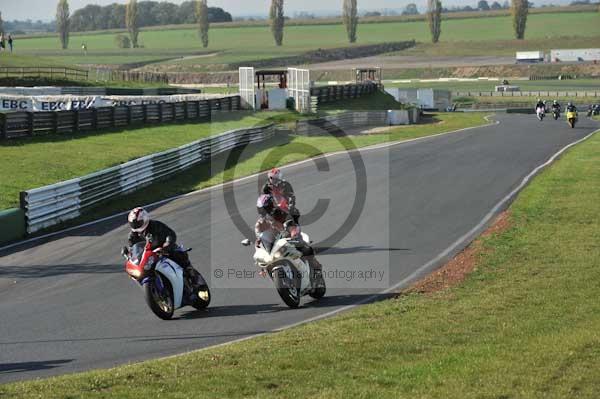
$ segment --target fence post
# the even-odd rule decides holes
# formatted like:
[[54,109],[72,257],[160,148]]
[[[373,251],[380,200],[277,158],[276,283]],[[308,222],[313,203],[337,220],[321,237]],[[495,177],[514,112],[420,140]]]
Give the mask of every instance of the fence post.
[[142,104],[143,124],[147,124],[147,104]]
[[59,111],[53,113],[53,125],[54,133],[57,134],[58,132],[58,127],[59,115]]
[[5,114],[0,113],[0,138],[6,139],[6,119]]
[[80,126],[79,117],[79,110],[74,110],[76,111],[71,111],[75,113],[74,115],[73,128],[73,133],[79,133]]
[[116,107],[111,107],[111,127],[116,127],[115,114],[116,113],[115,110]]
[[184,106],[184,120],[187,121],[189,120],[188,104],[189,102],[187,101],[185,101],[183,102]]
[[132,124],[132,113],[131,106],[127,106],[127,124],[130,125]]
[[92,126],[94,130],[96,130],[98,125],[98,113],[96,108],[93,108],[92,111]]
[[29,112],[27,113],[28,119],[28,133],[30,137],[33,137],[34,129],[34,117],[33,112]]

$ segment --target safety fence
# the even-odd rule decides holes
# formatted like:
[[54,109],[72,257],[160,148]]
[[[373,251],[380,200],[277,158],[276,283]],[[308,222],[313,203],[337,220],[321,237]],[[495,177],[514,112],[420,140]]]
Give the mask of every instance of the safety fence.
[[47,112],[20,112],[0,113],[0,140],[12,139],[57,133],[73,133],[94,131],[98,130],[135,125],[193,121],[210,121],[214,113],[240,110],[240,96],[231,96],[220,98],[196,101],[187,101],[172,103],[133,105],[65,111]]
[[347,99],[354,99],[366,94],[370,94],[379,90],[379,86],[374,83],[362,83],[360,84],[355,84],[333,85],[312,87],[310,90],[312,110],[314,112],[318,110],[318,106],[322,104]]
[[600,97],[600,91],[508,91],[504,92],[484,91],[461,91],[452,93],[453,97],[564,97]]
[[313,136],[323,135],[342,136],[356,134],[361,134],[355,129],[369,127],[379,127],[389,125],[415,124],[419,122],[419,111],[415,109],[407,110],[379,111],[357,112],[350,112],[337,114],[315,119],[299,120],[296,122],[295,131],[296,135]]
[[0,67],[0,78],[39,78],[46,77],[52,79],[86,80],[88,80],[89,72],[84,70],[74,68],[58,67]]
[[128,193],[168,176],[188,168],[200,162],[208,160],[215,155],[253,143],[263,142],[275,137],[275,127],[271,124],[265,126],[231,131],[215,136],[207,138],[176,148],[141,158],[79,178],[20,193],[21,208],[25,213],[27,233],[31,234],[40,230],[77,217],[87,208],[114,197]]

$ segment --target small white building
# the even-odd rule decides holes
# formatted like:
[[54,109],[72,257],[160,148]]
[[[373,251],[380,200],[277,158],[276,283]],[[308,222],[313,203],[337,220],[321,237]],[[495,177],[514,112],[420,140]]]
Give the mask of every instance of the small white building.
[[551,62],[589,62],[600,61],[600,47],[595,49],[563,49],[551,50]]
[[451,104],[452,95],[450,91],[446,90],[434,89],[428,88],[422,89],[385,88],[385,91],[392,96],[399,102],[405,104],[409,104],[428,109],[446,110]]

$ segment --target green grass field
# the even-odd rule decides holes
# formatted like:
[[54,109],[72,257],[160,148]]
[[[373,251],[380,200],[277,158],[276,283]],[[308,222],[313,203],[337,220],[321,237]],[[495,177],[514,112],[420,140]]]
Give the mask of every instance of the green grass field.
[[[113,34],[78,35],[73,37],[68,50],[59,50],[58,38],[46,37],[18,40],[15,44],[17,53],[31,56],[60,57],[61,62],[76,64],[126,64],[171,59],[168,63],[175,63],[190,70],[216,68],[228,63],[271,58],[298,54],[304,51],[322,48],[343,47],[348,45],[344,29],[342,25],[318,25],[314,26],[291,26],[286,28],[284,46],[279,48],[274,45],[269,28],[264,26],[214,29],[210,32],[210,45],[207,51],[201,48],[196,30],[192,29],[142,31],[139,40],[144,45],[143,49],[121,50],[116,47]],[[600,13],[579,13],[537,14],[529,16],[526,38],[547,40],[550,46],[552,38],[568,36],[585,38],[600,36]],[[441,43],[461,42],[463,47],[469,47],[468,42],[490,42],[500,40],[509,40],[513,38],[511,18],[505,17],[479,18],[443,21]],[[419,21],[359,25],[357,45],[414,39],[421,42],[429,42],[429,35],[426,23]],[[84,41],[88,47],[88,56],[84,56],[80,48]],[[487,50],[483,48],[486,53],[493,51],[493,47]]]
[[600,225],[597,217],[600,211],[600,139],[598,135],[569,151],[560,161],[535,179],[510,208],[508,229],[479,240],[475,271],[459,286],[431,294],[411,294],[359,308],[336,317],[224,347],[195,352],[183,356],[105,370],[0,386],[0,396],[15,398],[134,398],[159,394],[165,398],[201,397],[258,398],[297,397],[460,398],[597,398],[600,391],[600,308],[597,295],[600,278]]

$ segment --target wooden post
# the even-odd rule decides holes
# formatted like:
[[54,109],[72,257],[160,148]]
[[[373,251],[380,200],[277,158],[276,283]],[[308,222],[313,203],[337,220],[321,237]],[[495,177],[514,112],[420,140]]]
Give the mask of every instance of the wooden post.
[[73,133],[78,133],[80,129],[80,111],[78,110],[73,110],[74,114]]
[[57,111],[53,113],[53,125],[54,133],[57,134],[58,132],[58,127],[59,115],[60,111]]
[[98,113],[96,108],[93,108],[92,111],[92,127],[95,131],[97,129],[98,125]]
[[30,137],[32,137],[34,132],[34,117],[33,112],[28,112],[28,127],[29,131],[28,133]]

